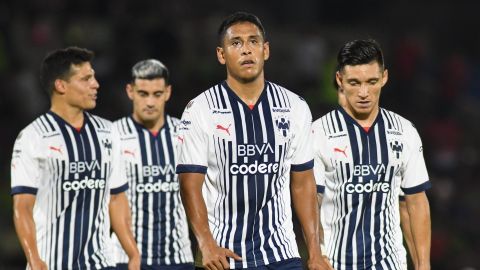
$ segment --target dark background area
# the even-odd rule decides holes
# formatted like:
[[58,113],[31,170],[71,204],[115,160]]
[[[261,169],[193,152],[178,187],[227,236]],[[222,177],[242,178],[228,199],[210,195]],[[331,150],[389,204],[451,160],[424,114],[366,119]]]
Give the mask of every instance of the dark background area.
[[336,93],[332,86],[335,57],[340,46],[352,39],[375,38],[383,47],[390,79],[383,91],[381,106],[394,111],[414,122],[424,142],[425,156],[433,187],[428,193],[432,217],[432,270],[459,269],[465,270],[480,269],[480,172],[480,44],[478,5],[475,1],[391,1],[369,0],[361,1],[307,0],[285,1],[223,1],[215,0],[197,1],[177,0],[173,1],[119,0],[94,1],[33,0],[29,1],[1,1],[0,7],[0,269],[24,269],[25,259],[16,237],[12,221],[12,201],[10,195],[10,157],[16,135],[37,116],[49,108],[48,97],[39,89],[38,74],[41,61],[47,52],[62,47],[73,45],[89,48],[97,54],[93,63],[100,86],[98,105],[93,112],[112,121],[130,112],[131,108],[124,90],[131,66],[140,59],[157,58],[169,67],[172,75],[173,95],[167,107],[169,114],[179,117],[188,101],[209,87],[225,78],[225,68],[217,62],[215,54],[217,27],[225,16],[236,10],[253,12],[260,17],[266,29],[272,55],[265,68],[267,79],[280,84],[306,98],[315,120],[336,105]]

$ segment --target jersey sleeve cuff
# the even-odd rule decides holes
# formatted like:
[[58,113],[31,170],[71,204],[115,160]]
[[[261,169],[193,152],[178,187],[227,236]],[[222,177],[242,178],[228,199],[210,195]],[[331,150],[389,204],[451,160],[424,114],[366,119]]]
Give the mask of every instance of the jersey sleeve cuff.
[[419,193],[429,189],[430,187],[431,189],[431,182],[427,180],[427,181],[419,185],[413,187],[407,188],[402,188],[403,192],[407,195],[407,194],[409,195]]
[[38,190],[39,189],[31,187],[25,186],[14,186],[16,187],[12,187],[10,195],[21,194],[31,194],[36,195],[36,194]]
[[199,173],[206,174],[207,170],[207,167],[205,166],[189,164],[181,164],[176,166],[176,172],[177,174],[182,173]]
[[129,186],[128,183],[124,183],[126,184],[120,186],[116,188],[112,188],[110,191],[110,194],[118,194],[127,190]]
[[317,193],[322,193],[323,194],[325,190],[325,186],[321,185],[317,185],[316,187],[317,189]]
[[305,163],[301,164],[292,164],[291,167],[291,171],[294,171],[299,172],[308,170],[313,168],[314,164],[314,160],[313,159]]

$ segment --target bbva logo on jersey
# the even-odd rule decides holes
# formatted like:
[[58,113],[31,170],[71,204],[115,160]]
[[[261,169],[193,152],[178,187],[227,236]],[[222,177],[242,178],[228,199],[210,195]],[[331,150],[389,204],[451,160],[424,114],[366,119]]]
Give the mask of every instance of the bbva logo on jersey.
[[237,155],[240,156],[251,156],[267,154],[273,154],[274,150],[270,143],[264,143],[260,145],[254,144],[241,144],[237,145]]
[[143,176],[145,177],[156,176],[164,176],[168,174],[172,174],[173,175],[175,174],[175,170],[172,164],[168,164],[163,166],[159,165],[147,165],[142,167]]

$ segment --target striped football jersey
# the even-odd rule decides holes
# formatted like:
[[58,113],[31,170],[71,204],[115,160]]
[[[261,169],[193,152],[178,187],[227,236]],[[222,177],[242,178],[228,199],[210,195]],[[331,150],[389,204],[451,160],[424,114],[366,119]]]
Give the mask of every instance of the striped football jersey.
[[11,177],[12,195],[26,193],[36,195],[33,216],[35,222],[37,245],[41,259],[45,261],[49,269],[98,269],[113,266],[110,233],[110,223],[108,207],[110,195],[125,191],[128,187],[126,180],[119,170],[114,170],[118,165],[118,138],[112,134],[112,122],[84,112],[84,124],[79,131],[51,111],[40,116],[28,126],[18,135],[13,151]]
[[[179,119],[166,115],[164,127],[155,135],[142,125],[138,123],[130,116],[119,119],[114,123],[115,129],[119,135],[121,143],[122,168],[127,176],[130,188],[127,192],[131,209],[133,231],[142,259],[142,264],[158,266],[192,263],[193,259],[188,231],[188,226],[184,209],[180,198],[178,177],[175,172],[175,162]],[[116,263],[127,263],[129,259],[116,239]]]
[[208,212],[209,227],[218,245],[230,249],[242,257],[242,261],[229,260],[231,269],[254,267],[299,257],[293,229],[290,190],[290,172],[313,169],[313,154],[309,142],[311,131],[311,114],[307,104],[301,97],[276,84],[266,81],[263,91],[256,104],[250,108],[229,87],[225,81],[212,87],[195,98],[188,104],[182,117],[177,173],[205,173],[203,193]]
[[423,150],[420,138],[411,122],[392,112],[381,108],[375,121],[367,131],[361,126],[341,108],[332,111],[314,122],[312,126],[315,163],[314,171],[318,190],[323,196],[321,211],[321,221],[324,232],[323,252],[327,255],[335,269],[406,269],[406,253],[403,244],[399,213],[399,196],[402,189],[405,194],[414,194],[428,189],[430,184],[423,156]]

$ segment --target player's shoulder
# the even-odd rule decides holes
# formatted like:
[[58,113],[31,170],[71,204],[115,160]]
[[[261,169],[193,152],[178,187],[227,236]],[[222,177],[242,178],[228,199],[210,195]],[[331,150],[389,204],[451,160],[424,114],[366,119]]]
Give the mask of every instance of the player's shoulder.
[[165,118],[166,122],[170,125],[168,126],[176,127],[181,124],[181,120],[180,119],[173,116],[171,116],[168,114],[167,113]]
[[305,99],[301,96],[293,91],[271,81],[266,81],[267,86],[267,90],[270,94],[275,103],[283,104],[284,106],[292,108],[296,110],[300,110],[302,113],[307,110],[310,111],[310,109]]
[[58,126],[55,121],[54,116],[47,112],[42,114],[37,117],[23,129],[20,133],[26,135],[28,135],[30,139],[37,137],[50,137],[56,134],[59,134]]
[[405,130],[407,131],[416,130],[415,124],[403,116],[395,112],[388,110],[384,108],[381,108],[380,110],[383,117],[386,122],[387,122],[387,126],[391,129]]
[[131,117],[127,116],[118,119],[113,122],[113,131],[117,133],[122,137],[123,136],[129,136],[133,134],[134,134],[134,130],[135,130],[133,121],[132,121]]
[[324,128],[325,123],[329,120],[327,119],[334,119],[338,117],[339,115],[338,110],[334,109],[336,110],[331,110],[331,111],[321,116],[312,122],[312,130],[323,130]]
[[111,130],[113,125],[112,121],[109,120],[104,118],[87,112],[86,114],[89,119],[90,119],[92,124],[96,129],[101,130]]

